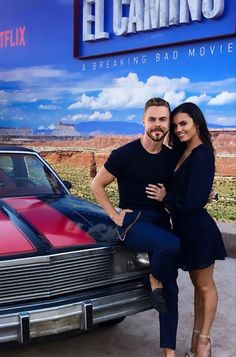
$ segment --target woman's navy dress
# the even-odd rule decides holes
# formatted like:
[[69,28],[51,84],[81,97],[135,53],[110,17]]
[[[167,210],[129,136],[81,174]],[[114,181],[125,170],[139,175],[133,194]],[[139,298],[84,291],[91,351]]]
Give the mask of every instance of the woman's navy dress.
[[170,211],[172,219],[174,232],[180,237],[182,244],[182,252],[180,260],[180,267],[184,270],[190,271],[205,268],[214,263],[216,259],[223,260],[227,255],[221,234],[215,222],[204,207],[206,205],[212,187],[214,176],[214,157],[210,148],[205,144],[201,144],[196,147],[179,168],[174,172],[171,187],[169,191],[164,198],[163,203],[166,208]]

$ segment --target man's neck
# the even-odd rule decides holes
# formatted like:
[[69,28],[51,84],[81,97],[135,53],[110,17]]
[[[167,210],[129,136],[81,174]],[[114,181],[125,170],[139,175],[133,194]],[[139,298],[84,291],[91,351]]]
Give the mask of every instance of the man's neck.
[[152,140],[147,136],[144,135],[140,140],[143,147],[146,151],[152,154],[156,154],[160,152],[162,148],[163,142],[163,140],[156,142]]

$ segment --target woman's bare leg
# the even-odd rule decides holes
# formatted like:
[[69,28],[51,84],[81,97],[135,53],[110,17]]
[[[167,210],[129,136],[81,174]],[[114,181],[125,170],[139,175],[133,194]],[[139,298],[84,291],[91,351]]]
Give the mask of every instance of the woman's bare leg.
[[[198,289],[194,288],[194,320],[192,336],[191,341],[191,345],[190,352],[195,353],[196,353],[197,349],[198,337],[202,326],[203,316],[203,300],[201,294]],[[190,279],[192,280],[193,286],[194,284],[191,274],[192,275],[190,271]]]
[[217,290],[213,278],[214,264],[204,269],[195,270],[191,272],[191,278],[193,283],[196,290],[196,294],[198,307],[196,307],[196,313],[197,315],[194,320],[197,326],[202,318],[202,322],[200,328],[200,334],[198,340],[196,357],[207,357],[209,354],[210,342],[208,337],[210,334],[211,327],[214,320],[217,306],[218,299]]

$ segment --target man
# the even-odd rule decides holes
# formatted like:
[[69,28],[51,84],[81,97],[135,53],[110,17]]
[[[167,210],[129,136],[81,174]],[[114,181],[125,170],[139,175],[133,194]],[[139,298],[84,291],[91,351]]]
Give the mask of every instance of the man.
[[[163,141],[168,132],[170,123],[170,108],[168,102],[160,98],[151,98],[146,102],[143,115],[144,134],[142,138],[131,142],[113,151],[107,161],[92,182],[91,189],[97,200],[115,223],[121,240],[128,246],[136,250],[148,252],[151,266],[150,282],[154,307],[160,312],[160,347],[164,349],[164,356],[175,356],[176,336],[178,317],[178,289],[176,281],[177,277],[177,260],[180,250],[180,243],[178,238],[171,232],[169,214],[147,189],[148,184],[156,185],[160,183],[167,187],[178,158],[175,152],[164,145]],[[120,212],[116,210],[109,199],[104,188],[116,179],[118,183]]]

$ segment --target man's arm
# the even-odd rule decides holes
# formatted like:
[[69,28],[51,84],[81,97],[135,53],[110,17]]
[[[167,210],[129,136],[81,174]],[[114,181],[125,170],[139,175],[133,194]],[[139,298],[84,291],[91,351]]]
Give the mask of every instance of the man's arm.
[[116,210],[109,199],[105,189],[105,187],[112,183],[116,178],[115,176],[114,176],[103,166],[93,180],[91,184],[91,190],[98,202],[103,208],[109,216],[117,225],[122,226],[124,216],[127,211],[132,211],[130,210],[122,210],[118,213]]

